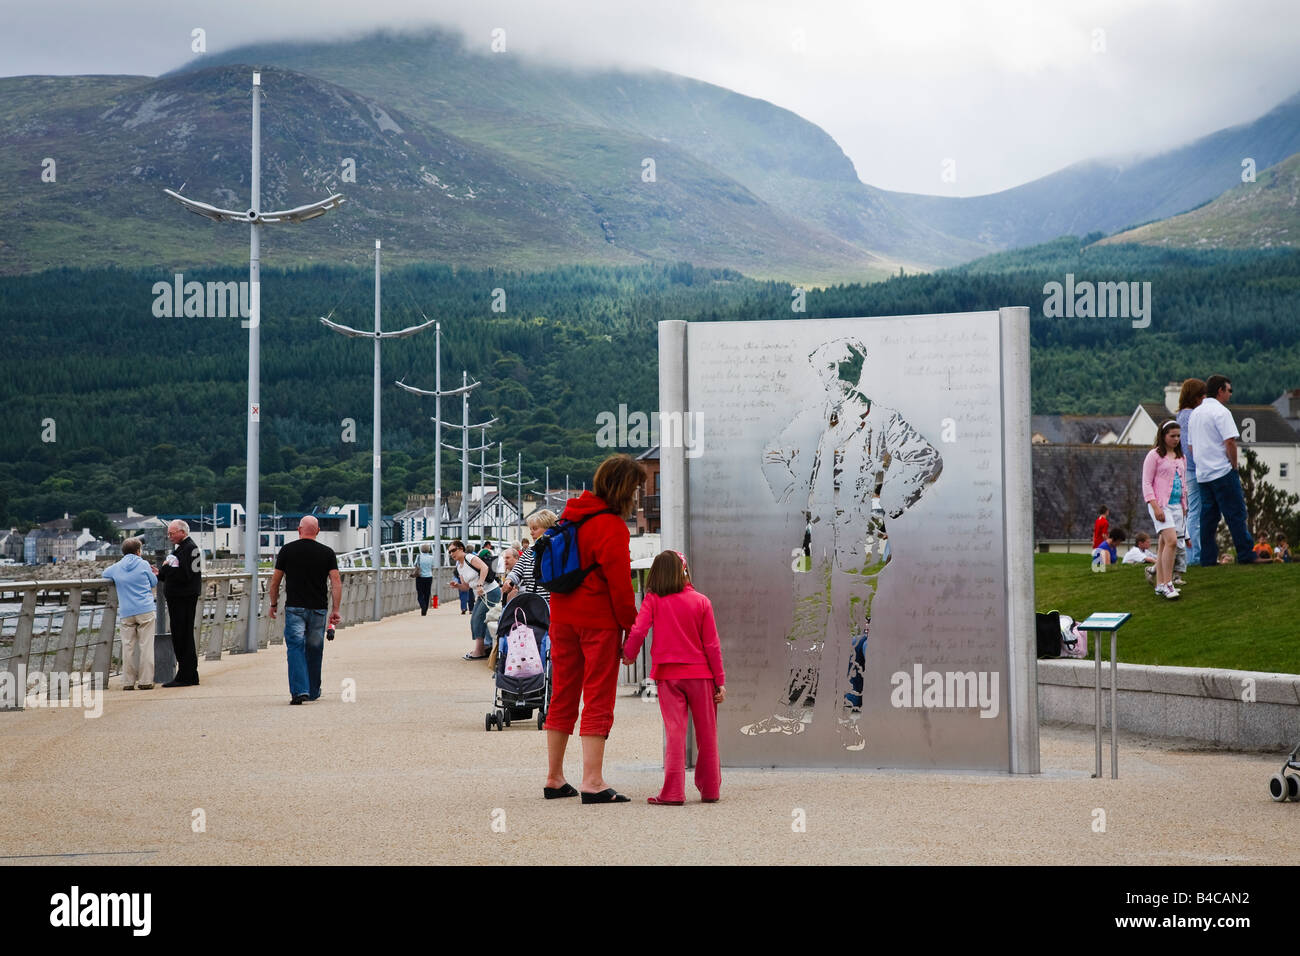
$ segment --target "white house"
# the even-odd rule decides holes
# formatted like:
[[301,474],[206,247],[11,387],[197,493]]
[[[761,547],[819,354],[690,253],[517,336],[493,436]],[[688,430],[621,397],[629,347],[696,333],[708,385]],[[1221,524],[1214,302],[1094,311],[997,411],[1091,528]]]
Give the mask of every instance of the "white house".
[[340,554],[369,547],[369,523],[370,509],[368,505],[351,504],[333,507],[322,513],[283,513],[260,516],[258,552],[260,557],[271,558],[286,544],[299,538],[297,528],[305,514],[312,514],[317,519],[320,529],[316,540]]
[[[395,514],[393,520],[398,527],[403,541],[418,541],[434,536],[436,509],[432,504],[415,508],[409,508]],[[452,531],[447,503],[444,499],[441,505],[440,523],[444,538]]]
[[473,497],[469,503],[468,526],[468,534],[470,538],[504,539],[512,537],[517,533],[521,520],[517,504],[491,487],[473,489]]

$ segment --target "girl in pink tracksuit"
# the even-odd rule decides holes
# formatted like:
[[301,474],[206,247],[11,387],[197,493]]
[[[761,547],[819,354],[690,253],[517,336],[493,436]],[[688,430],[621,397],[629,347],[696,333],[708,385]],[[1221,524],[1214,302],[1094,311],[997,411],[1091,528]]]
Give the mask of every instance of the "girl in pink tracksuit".
[[695,782],[704,803],[717,802],[720,794],[720,763],[717,741],[716,705],[726,700],[725,678],[718,635],[711,602],[691,586],[685,558],[679,551],[664,551],[654,559],[647,581],[647,592],[623,650],[624,663],[631,664],[653,626],[651,677],[656,681],[659,704],[666,734],[664,783],[659,796],[647,798],[651,805],[683,805],[685,797],[685,747],[688,709],[693,721],[698,748]]

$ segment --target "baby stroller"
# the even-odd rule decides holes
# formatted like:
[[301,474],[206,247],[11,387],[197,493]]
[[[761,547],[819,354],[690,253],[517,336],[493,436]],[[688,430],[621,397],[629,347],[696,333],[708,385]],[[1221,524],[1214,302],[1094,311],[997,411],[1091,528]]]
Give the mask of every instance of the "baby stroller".
[[[506,604],[497,623],[497,657],[494,673],[495,694],[493,708],[485,716],[485,730],[490,731],[495,727],[499,731],[511,725],[512,721],[532,719],[535,709],[538,730],[543,729],[551,693],[551,663],[549,655],[549,608],[544,598],[534,593],[520,592]],[[517,622],[525,623],[533,632],[542,664],[542,673],[534,676],[519,678],[505,674],[508,646],[508,635]]]
[[1275,802],[1284,802],[1289,799],[1300,803],[1300,777],[1287,771],[1300,771],[1300,744],[1292,751],[1284,763],[1282,770],[1271,778],[1269,784],[1270,795]]

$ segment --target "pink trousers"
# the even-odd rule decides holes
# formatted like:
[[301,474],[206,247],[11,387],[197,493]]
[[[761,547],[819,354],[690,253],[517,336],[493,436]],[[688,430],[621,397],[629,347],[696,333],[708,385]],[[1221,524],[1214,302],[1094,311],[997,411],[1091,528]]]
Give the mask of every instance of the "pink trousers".
[[681,801],[685,799],[685,759],[688,709],[693,721],[697,746],[697,758],[694,780],[703,800],[717,800],[720,794],[721,773],[717,739],[717,707],[713,699],[715,688],[712,679],[697,678],[693,679],[665,679],[656,681],[658,700],[666,734],[664,761],[665,767],[664,783],[658,799],[666,801]]

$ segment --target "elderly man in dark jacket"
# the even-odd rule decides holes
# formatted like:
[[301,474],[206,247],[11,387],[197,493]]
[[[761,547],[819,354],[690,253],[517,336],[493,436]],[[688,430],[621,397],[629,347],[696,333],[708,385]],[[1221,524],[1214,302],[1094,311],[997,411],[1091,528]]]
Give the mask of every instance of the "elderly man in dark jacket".
[[175,547],[158,571],[159,579],[163,582],[177,669],[174,679],[164,684],[163,688],[199,685],[194,628],[197,605],[201,591],[201,554],[193,540],[189,536],[189,526],[185,521],[175,520],[168,524],[168,536]]

